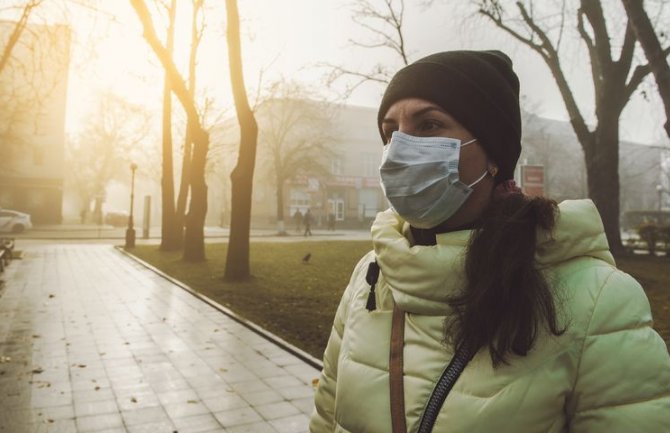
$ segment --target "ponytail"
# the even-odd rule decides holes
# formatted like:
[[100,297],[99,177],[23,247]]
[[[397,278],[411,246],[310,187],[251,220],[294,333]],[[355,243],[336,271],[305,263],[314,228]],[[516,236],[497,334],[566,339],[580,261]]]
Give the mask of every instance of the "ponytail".
[[556,307],[550,287],[535,265],[536,239],[537,229],[552,230],[557,210],[557,202],[540,197],[530,197],[516,192],[493,200],[484,214],[480,225],[473,232],[468,245],[465,263],[466,285],[463,292],[448,301],[455,313],[445,321],[445,340],[456,347],[464,344],[476,350],[487,346],[494,366],[504,363],[510,353],[525,356],[533,346],[540,327],[546,325],[551,334],[560,335],[566,330],[558,328]]

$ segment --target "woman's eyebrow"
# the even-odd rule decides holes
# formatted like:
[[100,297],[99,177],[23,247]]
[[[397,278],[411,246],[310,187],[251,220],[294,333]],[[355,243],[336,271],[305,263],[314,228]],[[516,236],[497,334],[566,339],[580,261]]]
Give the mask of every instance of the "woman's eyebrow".
[[[439,107],[433,106],[428,106],[417,111],[412,114],[411,118],[417,118],[422,116],[432,111],[436,111],[442,114],[448,114],[447,112]],[[392,118],[384,118],[381,123],[384,124],[395,124],[398,122]]]
[[413,113],[412,116],[413,118],[417,118],[422,116],[432,111],[436,111],[442,114],[447,114],[445,110],[441,109],[440,107],[432,106],[428,106]]

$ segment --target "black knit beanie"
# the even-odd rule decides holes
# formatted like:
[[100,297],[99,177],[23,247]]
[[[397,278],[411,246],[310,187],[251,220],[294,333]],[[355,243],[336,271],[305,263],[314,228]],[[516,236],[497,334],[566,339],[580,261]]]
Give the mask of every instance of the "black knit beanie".
[[414,97],[431,101],[445,110],[467,129],[476,138],[487,154],[498,165],[499,171],[495,178],[497,183],[513,178],[515,166],[521,152],[521,126],[519,100],[519,81],[512,68],[512,63],[508,56],[499,51],[451,51],[434,54],[421,59],[401,69],[391,80],[382,99],[378,113],[378,127],[383,140],[382,121],[391,105],[402,99]]

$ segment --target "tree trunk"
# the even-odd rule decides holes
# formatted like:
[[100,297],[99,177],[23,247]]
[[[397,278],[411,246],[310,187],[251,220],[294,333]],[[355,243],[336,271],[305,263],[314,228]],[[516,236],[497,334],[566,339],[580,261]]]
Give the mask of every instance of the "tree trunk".
[[193,156],[192,135],[190,132],[190,125],[187,125],[186,136],[184,142],[181,177],[179,190],[177,198],[176,217],[176,226],[180,237],[183,241],[187,205],[189,194],[189,190],[191,186],[191,171]]
[[642,0],[621,0],[624,6],[629,19],[638,40],[644,51],[656,81],[660,95],[664,104],[666,119],[664,126],[667,135],[670,139],[670,67],[666,59],[667,55],[664,51],[649,19],[644,9]]
[[204,177],[205,167],[209,143],[209,134],[202,127],[193,96],[189,91],[182,77],[168,52],[161,44],[156,35],[150,13],[143,0],[129,0],[142,24],[145,38],[160,61],[168,75],[171,88],[174,94],[178,97],[187,116],[187,128],[191,131],[194,145],[190,177],[192,188],[192,198],[186,223],[185,235],[189,236],[188,242],[184,246],[184,259],[191,261],[204,260],[204,224],[207,208],[207,189]]
[[277,210],[277,230],[279,235],[286,235],[284,217],[284,208],[283,185],[283,181],[277,178],[276,185],[276,194],[277,196],[276,200]]
[[593,200],[601,216],[606,236],[612,253],[616,255],[624,252],[621,240],[619,219],[620,213],[619,156],[619,114],[610,114],[610,120],[599,119],[598,127],[593,133],[591,145],[584,146],[587,175],[587,180],[589,197]]
[[[189,189],[192,187],[191,182],[191,173],[194,171],[198,173],[199,169],[191,167],[194,163],[193,136],[193,123],[189,120],[187,124],[186,132],[184,140],[184,148],[182,163],[182,174],[177,202],[177,206],[176,219],[181,239],[185,242],[189,242],[185,237],[187,236],[186,225],[186,211],[189,194]],[[193,9],[191,19],[191,45],[189,55],[188,74],[188,90],[192,98],[195,98],[197,52],[200,40],[198,34],[197,16],[203,2],[199,0],[193,3]],[[200,236],[199,231],[193,231],[191,230],[187,233],[195,233],[196,237]],[[191,189],[191,201],[193,192]],[[191,242],[197,243],[197,239]]]
[[191,190],[191,198],[188,213],[185,218],[184,249],[183,259],[186,261],[201,261],[205,260],[204,238],[204,225],[207,212],[207,187],[205,179],[205,170],[207,155],[209,144],[209,133],[201,128],[192,132],[194,140],[193,153],[190,176]]
[[[174,193],[174,180],[172,134],[172,94],[168,75],[166,72],[164,80],[162,131],[163,136],[162,145],[162,155],[163,159],[162,170],[162,204],[161,227],[161,250],[176,250],[182,247],[182,242],[181,230],[177,223],[175,212]],[[172,55],[174,43],[174,33],[176,10],[176,0],[172,0],[169,13],[169,25],[167,39],[167,51]]]
[[237,164],[231,175],[231,186],[232,190],[231,199],[232,205],[229,246],[227,255],[224,279],[229,280],[237,280],[248,279],[250,275],[249,250],[249,240],[252,192],[252,186],[255,164],[258,129],[254,114],[249,105],[244,83],[241,54],[239,20],[238,8],[236,0],[226,0],[226,8],[228,20],[227,35],[231,83],[238,120],[240,127],[240,146]]

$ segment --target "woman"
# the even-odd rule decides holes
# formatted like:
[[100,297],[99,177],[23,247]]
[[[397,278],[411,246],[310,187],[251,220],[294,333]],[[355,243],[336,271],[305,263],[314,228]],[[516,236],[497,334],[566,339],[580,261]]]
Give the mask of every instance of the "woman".
[[373,250],[358,263],[340,303],[324,358],[324,367],[315,396],[316,410],[310,423],[311,432],[390,433],[409,431],[525,433],[554,432],[670,432],[670,359],[664,342],[653,330],[648,300],[637,281],[616,269],[597,210],[590,200],[566,201],[558,205],[548,199],[525,197],[512,181],[520,149],[519,83],[508,57],[499,51],[457,51],[434,54],[401,69],[390,82],[379,108],[378,125],[385,147],[380,172],[384,193],[394,208],[378,214],[372,228]]

